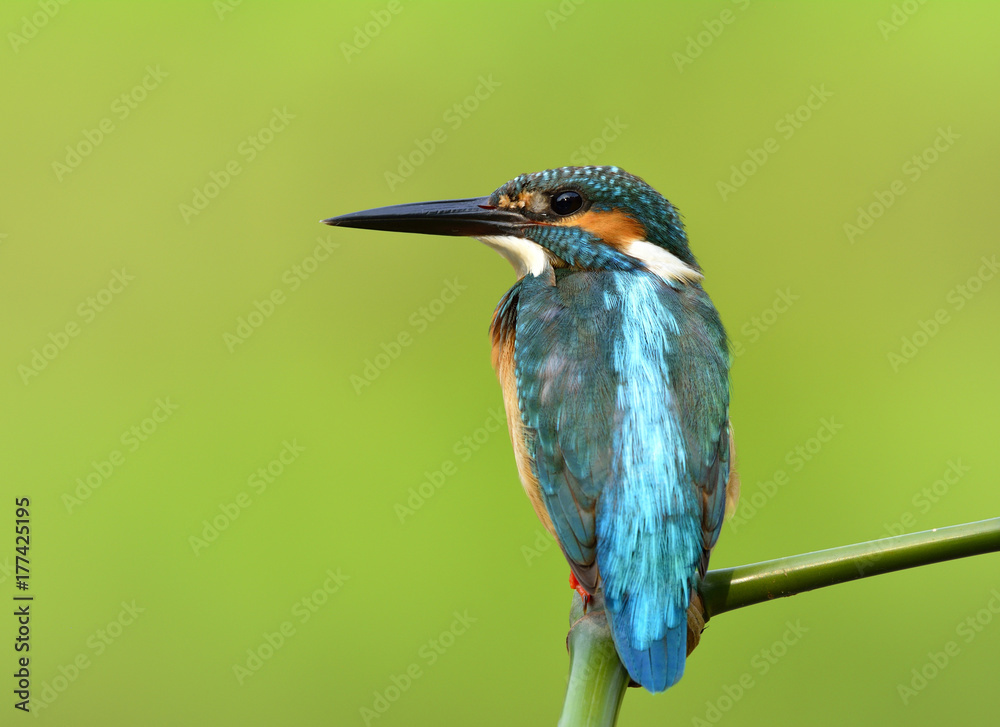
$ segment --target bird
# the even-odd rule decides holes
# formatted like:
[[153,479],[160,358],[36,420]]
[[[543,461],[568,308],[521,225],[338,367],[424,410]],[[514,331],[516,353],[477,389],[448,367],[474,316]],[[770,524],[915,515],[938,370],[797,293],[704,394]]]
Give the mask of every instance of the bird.
[[734,509],[739,488],[729,407],[730,346],[720,316],[702,285],[703,272],[692,253],[678,209],[644,180],[614,166],[567,166],[516,176],[485,197],[393,205],[327,218],[323,223],[339,227],[478,238],[512,264],[517,280],[496,306],[490,327],[492,362],[501,386],[516,468],[536,516],[557,541],[571,569],[570,582],[586,600],[600,591],[615,647],[632,681],[652,692],[662,692],[682,678],[688,651],[688,613],[727,514]]

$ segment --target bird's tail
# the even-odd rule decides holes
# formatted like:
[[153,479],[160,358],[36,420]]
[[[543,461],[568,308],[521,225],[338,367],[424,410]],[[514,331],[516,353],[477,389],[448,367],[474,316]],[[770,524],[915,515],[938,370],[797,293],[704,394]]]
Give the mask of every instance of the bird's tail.
[[643,646],[635,643],[634,632],[630,625],[629,604],[606,604],[606,613],[618,653],[631,678],[651,692],[661,692],[677,683],[683,674],[687,650],[687,617],[680,618],[677,626],[667,628],[663,637]]

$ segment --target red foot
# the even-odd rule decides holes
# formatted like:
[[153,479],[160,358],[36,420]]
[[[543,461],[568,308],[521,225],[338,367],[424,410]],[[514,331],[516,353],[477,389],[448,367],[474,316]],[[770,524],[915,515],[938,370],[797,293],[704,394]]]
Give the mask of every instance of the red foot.
[[592,597],[580,584],[573,572],[571,572],[569,578],[569,585],[579,593],[583,601],[585,607],[588,605]]

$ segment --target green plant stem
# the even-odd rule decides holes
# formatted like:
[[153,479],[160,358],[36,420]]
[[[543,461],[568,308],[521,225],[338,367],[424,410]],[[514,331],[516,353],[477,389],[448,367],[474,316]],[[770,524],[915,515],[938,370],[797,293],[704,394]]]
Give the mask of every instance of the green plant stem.
[[614,726],[630,677],[618,657],[604,611],[603,596],[599,591],[592,599],[585,614],[580,596],[575,593],[570,615],[571,628],[567,640],[571,664],[563,710],[559,723],[559,727],[609,727]]
[[703,580],[701,591],[705,605],[706,619],[728,611],[762,602],[848,581],[959,558],[1000,551],[1000,517],[984,521],[920,532],[726,569],[710,571]]
[[[705,606],[705,620],[731,610],[839,583],[943,561],[1000,551],[1000,517],[988,520],[915,533],[732,568],[710,571],[702,582],[701,591]],[[574,595],[567,642],[570,653],[570,670],[560,727],[613,727],[630,678],[617,656],[604,610],[602,594],[597,593],[585,613],[579,595]]]

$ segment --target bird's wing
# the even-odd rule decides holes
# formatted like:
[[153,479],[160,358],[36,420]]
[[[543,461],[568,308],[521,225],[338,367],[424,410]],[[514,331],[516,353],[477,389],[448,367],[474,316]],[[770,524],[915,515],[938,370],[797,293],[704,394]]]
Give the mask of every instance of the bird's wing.
[[532,456],[538,488],[562,549],[582,586],[593,592],[600,577],[619,650],[632,676],[653,691],[675,683],[683,669],[688,601],[722,525],[729,473],[728,400],[728,362],[724,332],[708,299],[700,289],[680,293],[653,276],[590,272],[563,273],[555,287],[540,281],[522,281],[516,324],[516,383],[526,448]]
[[[586,296],[574,296],[575,287],[559,288],[526,278],[501,303],[494,325],[495,362],[504,388],[511,434],[523,484],[544,523],[551,528],[577,580],[592,594],[598,586],[595,521],[598,496],[609,475],[611,452],[609,446],[616,387],[606,329],[615,313],[590,307]],[[513,346],[515,336],[500,334],[501,329],[517,336],[506,366],[502,358],[505,345]]]

